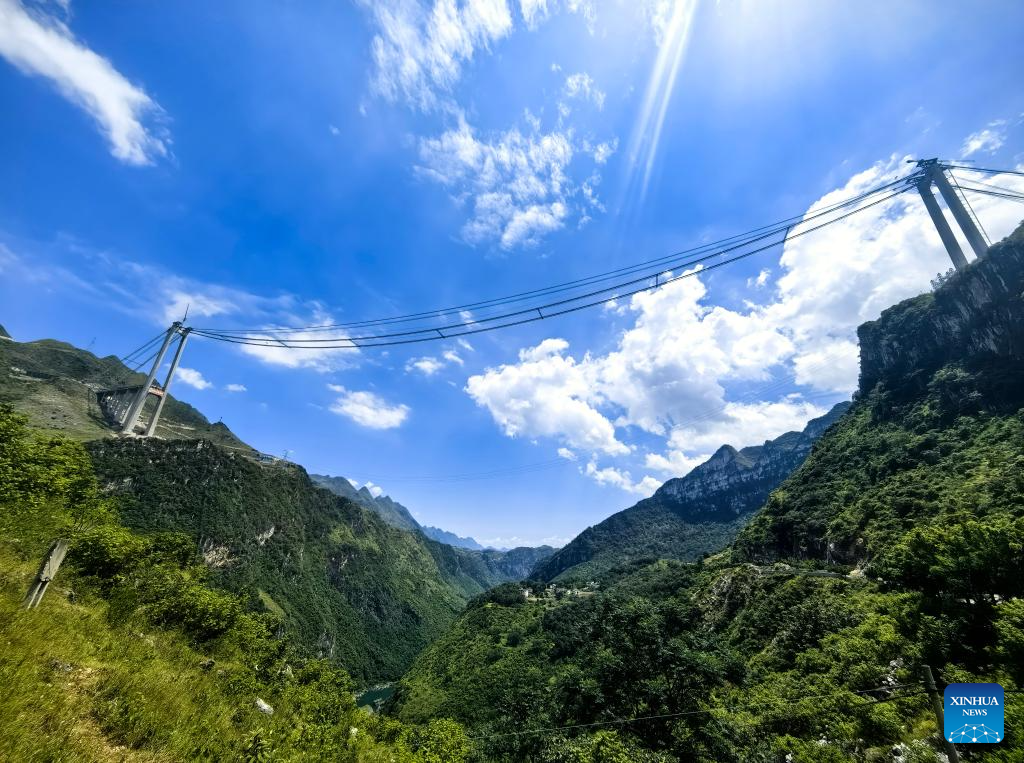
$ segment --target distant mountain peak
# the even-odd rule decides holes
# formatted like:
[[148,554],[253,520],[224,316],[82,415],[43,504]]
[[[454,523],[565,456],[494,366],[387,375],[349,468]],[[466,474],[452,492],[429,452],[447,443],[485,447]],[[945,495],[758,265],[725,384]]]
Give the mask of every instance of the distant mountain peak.
[[548,580],[567,575],[595,576],[613,567],[641,557],[693,559],[705,552],[716,551],[728,544],[752,513],[761,507],[771,491],[803,462],[816,439],[850,407],[849,401],[838,404],[823,416],[810,421],[802,431],[785,433],[762,444],[737,449],[729,444],[719,447],[711,457],[684,476],[667,480],[653,495],[589,528],[549,558],[539,563],[532,576]]

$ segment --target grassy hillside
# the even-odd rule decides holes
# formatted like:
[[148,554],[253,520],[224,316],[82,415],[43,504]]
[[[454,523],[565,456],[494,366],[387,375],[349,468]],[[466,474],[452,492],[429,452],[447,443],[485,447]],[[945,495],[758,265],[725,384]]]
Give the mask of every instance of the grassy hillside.
[[[133,372],[113,356],[102,358],[63,342],[48,339],[24,343],[0,338],[0,403],[6,403],[27,416],[33,426],[62,433],[82,441],[111,436],[113,432],[104,420],[96,402],[96,394],[99,390],[122,385],[143,385],[146,375]],[[195,408],[169,395],[156,435],[169,439],[204,437],[220,444],[247,452],[252,451],[221,423],[211,423]],[[146,421],[154,403],[151,399],[142,413]]]
[[[143,383],[143,375],[133,374],[114,357],[98,358],[86,351],[52,340],[22,343],[2,339],[0,343],[0,399],[27,416],[34,427],[88,441],[88,451],[107,493],[118,498],[124,523],[139,532],[177,531],[186,533],[200,546],[204,563],[212,569],[210,583],[244,597],[248,606],[282,615],[284,628],[304,653],[328,658],[345,666],[358,681],[371,683],[400,676],[418,651],[450,624],[468,598],[506,579],[501,562],[428,540],[402,506],[354,491],[350,501],[315,487],[301,468],[285,462],[262,464],[249,457],[254,451],[239,440],[222,423],[212,424],[193,407],[169,397],[155,441],[116,439],[96,406],[96,391],[123,383]],[[393,528],[374,513],[408,527],[409,532]],[[373,501],[373,513],[364,507]]]
[[[356,709],[349,676],[328,661],[306,659],[277,634],[281,620],[274,615],[247,613],[242,600],[208,587],[206,567],[195,562],[196,549],[189,536],[171,533],[136,534],[119,523],[113,503],[102,495],[82,446],[65,439],[35,436],[9,409],[0,406],[0,635],[0,761],[48,761],[314,760],[431,762],[463,759],[469,744],[458,725],[441,720],[413,729]],[[20,602],[51,538],[70,538],[71,552],[38,609],[21,610]]]
[[[533,603],[511,590],[477,600],[449,633],[428,648],[400,684],[392,711],[409,720],[447,711],[481,735],[487,756],[496,760],[665,760],[814,762],[938,761],[942,750],[921,683],[921,665],[932,665],[941,682],[998,681],[1007,691],[1005,742],[961,751],[967,759],[1010,762],[1024,759],[1024,422],[1024,236],[1019,232],[935,292],[900,304],[861,329],[862,388],[850,411],[821,438],[804,464],[776,490],[729,550],[696,565],[662,561],[616,572],[596,596]],[[565,726],[578,728],[530,733],[523,731]]]

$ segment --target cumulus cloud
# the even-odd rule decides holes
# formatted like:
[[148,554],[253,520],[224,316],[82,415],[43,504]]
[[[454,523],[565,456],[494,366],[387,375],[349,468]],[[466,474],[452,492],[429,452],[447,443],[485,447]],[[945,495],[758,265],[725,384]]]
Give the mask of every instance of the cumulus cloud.
[[432,376],[445,367],[445,364],[436,358],[427,356],[418,358],[411,359],[406,363],[405,368],[406,372],[416,371],[426,376]]
[[197,370],[181,366],[176,371],[175,379],[198,390],[206,390],[214,385],[203,377],[202,373]]
[[31,10],[17,0],[0,0],[0,55],[25,74],[44,78],[54,85],[62,95],[91,116],[107,139],[113,156],[127,164],[146,165],[168,153],[168,140],[165,133],[145,124],[161,117],[162,110],[143,89],[133,84],[107,60],[76,39],[64,22],[35,8]]
[[652,476],[646,476],[638,482],[634,482],[629,472],[612,467],[599,468],[595,462],[591,461],[587,465],[583,472],[599,484],[613,486],[634,494],[649,496],[662,484]]
[[415,107],[425,110],[437,107],[459,79],[464,65],[472,59],[475,53],[509,34],[512,29],[511,11],[504,0],[437,0],[428,5],[411,0],[363,0],[363,4],[370,13],[377,30],[372,43],[372,53],[376,69],[372,84],[376,91],[391,101],[403,100]]
[[410,408],[404,404],[391,404],[376,394],[368,391],[351,391],[340,385],[331,385],[327,387],[338,395],[330,407],[330,411],[348,418],[363,427],[374,429],[390,429],[399,427],[404,423],[410,412]]
[[[762,299],[735,310],[708,304],[706,286],[699,271],[660,290],[638,294],[612,311],[617,317],[633,317],[611,350],[603,354],[572,354],[567,341],[555,337],[520,351],[518,362],[491,368],[469,379],[466,389],[508,436],[551,437],[564,448],[618,457],[633,455],[631,429],[664,439],[664,452],[647,452],[643,462],[648,469],[667,476],[686,473],[724,443],[743,448],[803,427],[809,419],[822,415],[826,408],[802,396],[841,398],[856,388],[858,369],[856,326],[876,318],[886,307],[928,289],[930,278],[951,264],[918,197],[907,193],[805,237],[787,240],[769,284],[767,267],[750,284],[767,290]],[[810,206],[809,214],[887,181],[904,166],[901,157],[893,157],[863,171]],[[1020,210],[1010,203],[985,197],[974,201],[975,209],[994,237],[1006,235],[1019,223]],[[599,482],[629,490],[637,486],[623,469],[595,465],[584,472]],[[730,386],[763,382],[763,400],[730,399]],[[992,182],[1024,191],[1024,179],[1001,175]]]
[[225,386],[225,390],[232,393],[239,393],[246,392],[247,388],[245,385],[237,383],[230,383]]
[[507,436],[558,437],[569,447],[612,455],[629,453],[629,448],[616,438],[613,425],[597,408],[596,386],[588,363],[579,363],[563,354],[569,344],[563,339],[548,339],[536,347],[521,351],[518,363],[501,366],[468,378],[466,390],[477,404],[487,409]]
[[452,366],[464,366],[464,359],[454,350],[450,349],[442,352],[440,357],[432,356],[425,356],[411,359],[405,363],[405,371],[409,373],[416,372],[428,377],[433,376],[445,368]]
[[993,153],[1003,146],[1006,138],[1006,120],[998,120],[990,123],[985,129],[974,132],[965,139],[961,149],[961,156],[965,158],[981,152],[988,153]]

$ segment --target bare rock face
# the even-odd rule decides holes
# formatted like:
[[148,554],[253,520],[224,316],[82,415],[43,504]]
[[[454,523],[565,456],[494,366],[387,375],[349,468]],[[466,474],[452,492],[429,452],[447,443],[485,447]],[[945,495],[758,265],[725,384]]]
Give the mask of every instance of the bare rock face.
[[865,395],[881,382],[890,387],[920,387],[938,369],[953,361],[968,362],[994,358],[1019,362],[1024,360],[1024,293],[1021,288],[1024,278],[1024,230],[1023,226],[1015,234],[992,246],[986,256],[971,263],[967,269],[955,274],[933,293],[907,300],[883,312],[878,320],[863,324],[858,330],[861,354],[860,392]]
[[813,420],[800,432],[790,432],[761,445],[738,449],[724,444],[712,457],[685,476],[667,481],[650,497],[588,529],[549,558],[538,563],[530,576],[545,580],[576,573],[589,577],[621,564],[642,558],[671,558],[689,561],[719,550],[728,544],[753,512],[761,507],[771,491],[803,463],[816,439],[849,408],[849,402],[838,404],[823,417]]

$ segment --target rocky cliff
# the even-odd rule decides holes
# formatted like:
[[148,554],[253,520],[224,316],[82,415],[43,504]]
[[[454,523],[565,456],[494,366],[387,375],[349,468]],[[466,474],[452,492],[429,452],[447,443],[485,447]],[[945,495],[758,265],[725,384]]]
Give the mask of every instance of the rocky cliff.
[[1017,518],[1024,509],[1024,306],[1024,231],[1023,227],[930,293],[906,300],[859,328],[862,365],[858,398],[847,415],[821,439],[809,458],[771,497],[764,508],[736,540],[737,554],[756,560],[799,557],[870,567],[876,558],[928,528],[944,528],[992,515]]
[[908,392],[920,389],[932,373],[951,362],[971,364],[997,358],[1015,363],[1024,360],[1024,230],[1023,226],[1005,240],[991,247],[986,256],[971,263],[966,270],[956,273],[933,293],[921,295],[887,309],[878,320],[863,324],[858,331],[861,354],[860,393],[867,394],[880,382],[891,388],[906,387]]
[[533,570],[533,577],[546,580],[597,576],[618,565],[647,558],[667,558],[690,560],[721,549],[729,543],[752,512],[761,507],[771,491],[804,461],[816,439],[848,409],[849,403],[837,404],[826,416],[810,421],[803,431],[787,433],[762,445],[737,449],[728,445],[722,446],[712,457],[683,477],[670,480],[661,486],[654,495],[588,529]]

